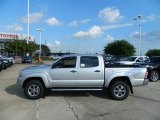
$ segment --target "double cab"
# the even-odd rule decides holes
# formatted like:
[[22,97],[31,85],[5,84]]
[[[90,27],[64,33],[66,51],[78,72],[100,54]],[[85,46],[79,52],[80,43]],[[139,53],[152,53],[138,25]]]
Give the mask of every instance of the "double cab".
[[148,73],[146,68],[132,65],[121,65],[117,66],[117,65],[113,66],[115,65],[108,66],[110,65],[105,65],[103,57],[100,55],[69,55],[63,57],[50,65],[44,65],[27,67],[21,70],[18,77],[17,82],[18,85],[24,89],[24,92],[27,98],[32,99],[38,99],[45,96],[46,90],[50,89],[53,91],[75,91],[80,90],[80,91],[84,90],[88,91],[93,90],[109,90],[110,95],[111,93],[112,98],[118,100],[122,100],[127,98],[130,92],[133,93],[133,87],[138,86],[146,85],[148,82]]

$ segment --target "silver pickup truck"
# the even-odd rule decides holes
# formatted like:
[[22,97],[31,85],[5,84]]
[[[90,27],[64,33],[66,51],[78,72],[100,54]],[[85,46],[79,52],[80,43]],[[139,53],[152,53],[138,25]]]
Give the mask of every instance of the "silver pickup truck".
[[132,87],[137,86],[146,85],[148,82],[148,73],[146,69],[141,67],[135,66],[113,66],[115,65],[109,66],[105,66],[103,58],[101,55],[70,55],[68,56],[63,57],[52,64],[50,65],[44,65],[28,67],[21,70],[18,77],[17,82],[17,83],[20,87],[24,88],[24,92],[27,98],[32,99],[38,99],[45,96],[46,91],[49,89],[57,91],[71,91],[80,90],[80,91],[84,90],[88,91],[89,90],[103,90],[107,87],[113,99],[120,100],[126,99],[131,91],[132,94],[134,92],[133,91]]

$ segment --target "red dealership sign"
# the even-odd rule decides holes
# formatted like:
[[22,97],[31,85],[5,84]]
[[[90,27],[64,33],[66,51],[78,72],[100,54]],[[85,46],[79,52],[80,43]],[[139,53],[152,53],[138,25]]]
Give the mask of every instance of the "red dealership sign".
[[0,39],[14,39],[18,38],[18,35],[16,34],[10,34],[0,33]]
[[[21,34],[7,33],[0,33],[0,40],[5,40],[12,39],[10,40],[14,39],[23,40],[35,41],[35,37],[31,36],[28,37],[26,34]],[[27,38],[28,38],[28,39],[27,40]]]

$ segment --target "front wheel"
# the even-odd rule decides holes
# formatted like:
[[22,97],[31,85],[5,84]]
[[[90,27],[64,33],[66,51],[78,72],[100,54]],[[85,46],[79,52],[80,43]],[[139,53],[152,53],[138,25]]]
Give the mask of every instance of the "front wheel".
[[34,100],[38,99],[44,96],[44,87],[42,83],[43,82],[41,82],[38,80],[32,80],[28,82],[27,82],[24,88],[24,91],[27,98]]
[[151,71],[149,75],[149,79],[150,81],[155,82],[159,80],[159,75],[158,71]]
[[122,81],[115,81],[112,85],[111,83],[110,89],[111,97],[112,95],[113,99],[118,100],[123,100],[127,98],[129,94],[129,86],[127,85],[128,84]]

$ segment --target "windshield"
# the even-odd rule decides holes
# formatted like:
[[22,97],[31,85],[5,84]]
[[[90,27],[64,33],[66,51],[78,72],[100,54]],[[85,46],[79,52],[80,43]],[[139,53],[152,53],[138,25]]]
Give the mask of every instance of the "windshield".
[[124,61],[135,61],[137,57],[129,57]]

